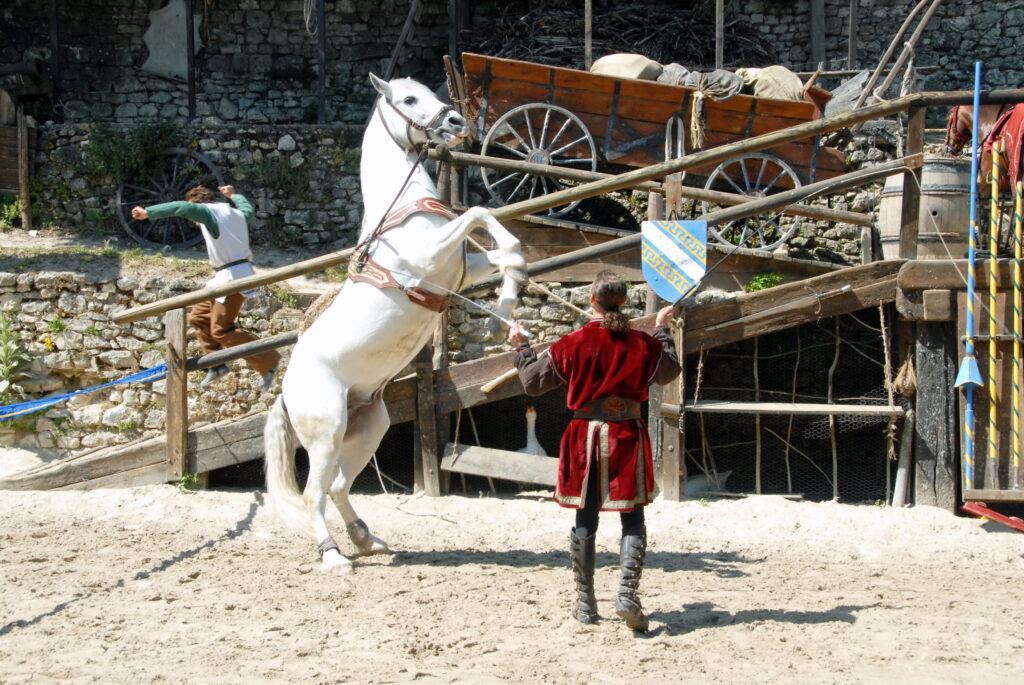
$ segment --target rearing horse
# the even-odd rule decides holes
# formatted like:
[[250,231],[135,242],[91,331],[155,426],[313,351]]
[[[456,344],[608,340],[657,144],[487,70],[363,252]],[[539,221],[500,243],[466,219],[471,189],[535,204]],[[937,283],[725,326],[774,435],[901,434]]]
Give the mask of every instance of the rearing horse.
[[[437,99],[428,88],[408,78],[385,82],[370,73],[370,81],[380,94],[363,139],[360,173],[364,208],[363,225],[346,282],[334,301],[298,339],[283,379],[282,393],[269,412],[264,431],[268,494],[289,523],[315,536],[325,569],[351,570],[351,561],[341,554],[324,519],[328,494],[339,511],[355,548],[364,555],[387,552],[387,544],[372,534],[350,505],[349,492],[355,478],[366,465],[391,424],[381,395],[386,384],[412,360],[430,337],[453,292],[500,269],[504,277],[497,312],[508,319],[514,307],[525,267],[518,240],[484,209],[473,207],[457,218],[438,198],[434,182],[420,163],[427,144],[457,144],[467,132],[465,119]],[[294,454],[297,441],[309,452],[309,475],[301,499],[295,480]],[[490,252],[466,254],[466,242],[471,230],[485,228],[498,247]]]

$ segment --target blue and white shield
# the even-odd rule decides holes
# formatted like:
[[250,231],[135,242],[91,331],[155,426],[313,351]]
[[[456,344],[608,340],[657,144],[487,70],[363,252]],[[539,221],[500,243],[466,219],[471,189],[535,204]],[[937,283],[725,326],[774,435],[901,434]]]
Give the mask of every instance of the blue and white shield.
[[644,221],[641,228],[642,238],[642,270],[650,286],[659,297],[668,302],[676,303],[692,291],[706,272],[706,261],[707,223],[703,221],[664,220],[660,221]]

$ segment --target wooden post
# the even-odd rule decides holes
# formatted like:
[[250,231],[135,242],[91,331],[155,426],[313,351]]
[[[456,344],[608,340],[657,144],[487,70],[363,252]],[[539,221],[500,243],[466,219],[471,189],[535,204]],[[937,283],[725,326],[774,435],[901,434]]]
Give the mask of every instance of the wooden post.
[[58,0],[48,0],[49,20],[49,32],[50,64],[52,82],[51,87],[51,102],[55,104],[59,101],[61,94],[62,70],[60,55]]
[[196,94],[195,73],[194,54],[195,50],[194,39],[194,13],[193,0],[186,0],[186,29],[187,35],[186,39],[187,63],[188,117],[191,120],[196,117]]
[[826,57],[825,24],[825,4],[824,0],[811,0],[811,7],[810,48],[811,61],[815,64],[819,64],[825,61]]
[[585,0],[585,19],[584,23],[585,43],[585,53],[584,58],[585,70],[589,71],[593,63],[592,42],[592,0]]
[[957,322],[917,322],[916,327],[915,355],[918,384],[915,399],[915,415],[913,455],[914,465],[914,504],[938,506],[954,513],[959,501],[958,457],[959,453],[959,418],[957,396],[953,386],[957,373]]
[[[922,166],[904,172],[899,250],[899,257],[905,259],[916,259],[918,239],[922,172]],[[923,153],[924,148],[924,129],[926,109],[922,107],[911,107],[908,111],[908,127],[906,139],[907,154]]]
[[[449,365],[448,356],[447,333],[449,325],[449,317],[448,310],[444,311],[434,332],[432,366],[435,372],[446,369]],[[450,414],[435,404],[435,422],[437,434],[437,447],[439,458],[443,458],[444,454],[441,454],[451,432],[451,421]],[[439,492],[449,492],[450,472],[441,470],[439,480]]]
[[326,19],[325,0],[317,0],[317,51],[318,73],[318,88],[317,92],[318,106],[318,123],[323,124],[326,119],[326,104],[325,100],[326,80]]
[[856,69],[857,55],[859,0],[850,0],[849,13],[848,36],[848,48],[847,69]]
[[432,497],[440,496],[440,471],[438,453],[438,440],[434,383],[433,352],[430,345],[426,345],[418,354],[414,363],[417,383],[417,405],[416,434],[418,449],[414,466],[414,491],[423,492]]
[[723,69],[724,61],[724,0],[716,0],[715,7],[715,69]]
[[29,129],[26,123],[22,105],[19,104],[17,110],[17,137],[19,197],[21,208],[22,229],[31,230],[30,182],[31,168],[29,138]]
[[184,309],[174,309],[165,313],[164,318],[166,345],[166,363],[168,370],[166,381],[166,452],[171,478],[179,478],[186,472],[187,436],[188,430],[186,352],[186,321]]
[[[663,440],[663,422],[659,406],[664,402],[664,388],[659,385],[651,385],[649,394],[648,426],[653,427],[650,437],[653,456],[655,460],[656,468],[662,461],[661,447]],[[647,216],[649,220],[658,220],[663,218],[662,198],[660,194],[652,192],[648,194],[648,209]],[[660,307],[660,299],[648,284],[645,289],[646,293],[645,314],[650,315],[656,313]]]

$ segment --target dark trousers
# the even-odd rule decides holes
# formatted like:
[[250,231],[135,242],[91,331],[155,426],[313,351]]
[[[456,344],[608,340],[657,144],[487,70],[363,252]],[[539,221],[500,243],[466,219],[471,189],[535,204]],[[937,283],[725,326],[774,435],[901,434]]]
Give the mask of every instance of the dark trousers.
[[[600,508],[599,481],[599,467],[595,460],[591,463],[586,492],[584,498],[584,507],[576,511],[575,531],[578,538],[582,539],[592,535],[598,530]],[[645,520],[644,509],[643,505],[638,505],[631,511],[620,512],[620,520],[623,536],[630,535],[642,536],[645,532]]]
[[[226,297],[224,302],[211,300],[198,303],[191,308],[188,317],[188,322],[196,332],[197,339],[204,354],[235,346],[258,339],[255,335],[237,326],[235,320],[245,299],[243,295],[236,293]],[[274,368],[280,359],[279,353],[274,350],[246,357],[246,361],[251,368],[261,375]]]

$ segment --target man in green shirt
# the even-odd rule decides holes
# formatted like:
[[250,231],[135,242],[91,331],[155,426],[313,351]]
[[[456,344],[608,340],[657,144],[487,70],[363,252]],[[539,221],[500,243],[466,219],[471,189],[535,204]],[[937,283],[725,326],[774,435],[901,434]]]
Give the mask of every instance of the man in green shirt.
[[[252,204],[230,184],[217,188],[230,202],[217,202],[212,191],[204,186],[197,186],[186,192],[185,200],[159,204],[144,208],[140,206],[132,208],[132,217],[139,220],[182,217],[199,225],[206,244],[210,261],[215,271],[214,277],[206,283],[206,288],[254,274],[249,246],[247,222],[254,214]],[[250,290],[198,303],[189,312],[188,321],[196,331],[198,341],[204,354],[255,340],[256,336],[236,325],[235,320],[246,297],[254,292]],[[269,390],[280,355],[273,350],[244,358],[250,367],[262,376],[264,393]],[[205,388],[231,370],[223,364],[209,369],[199,388]]]

